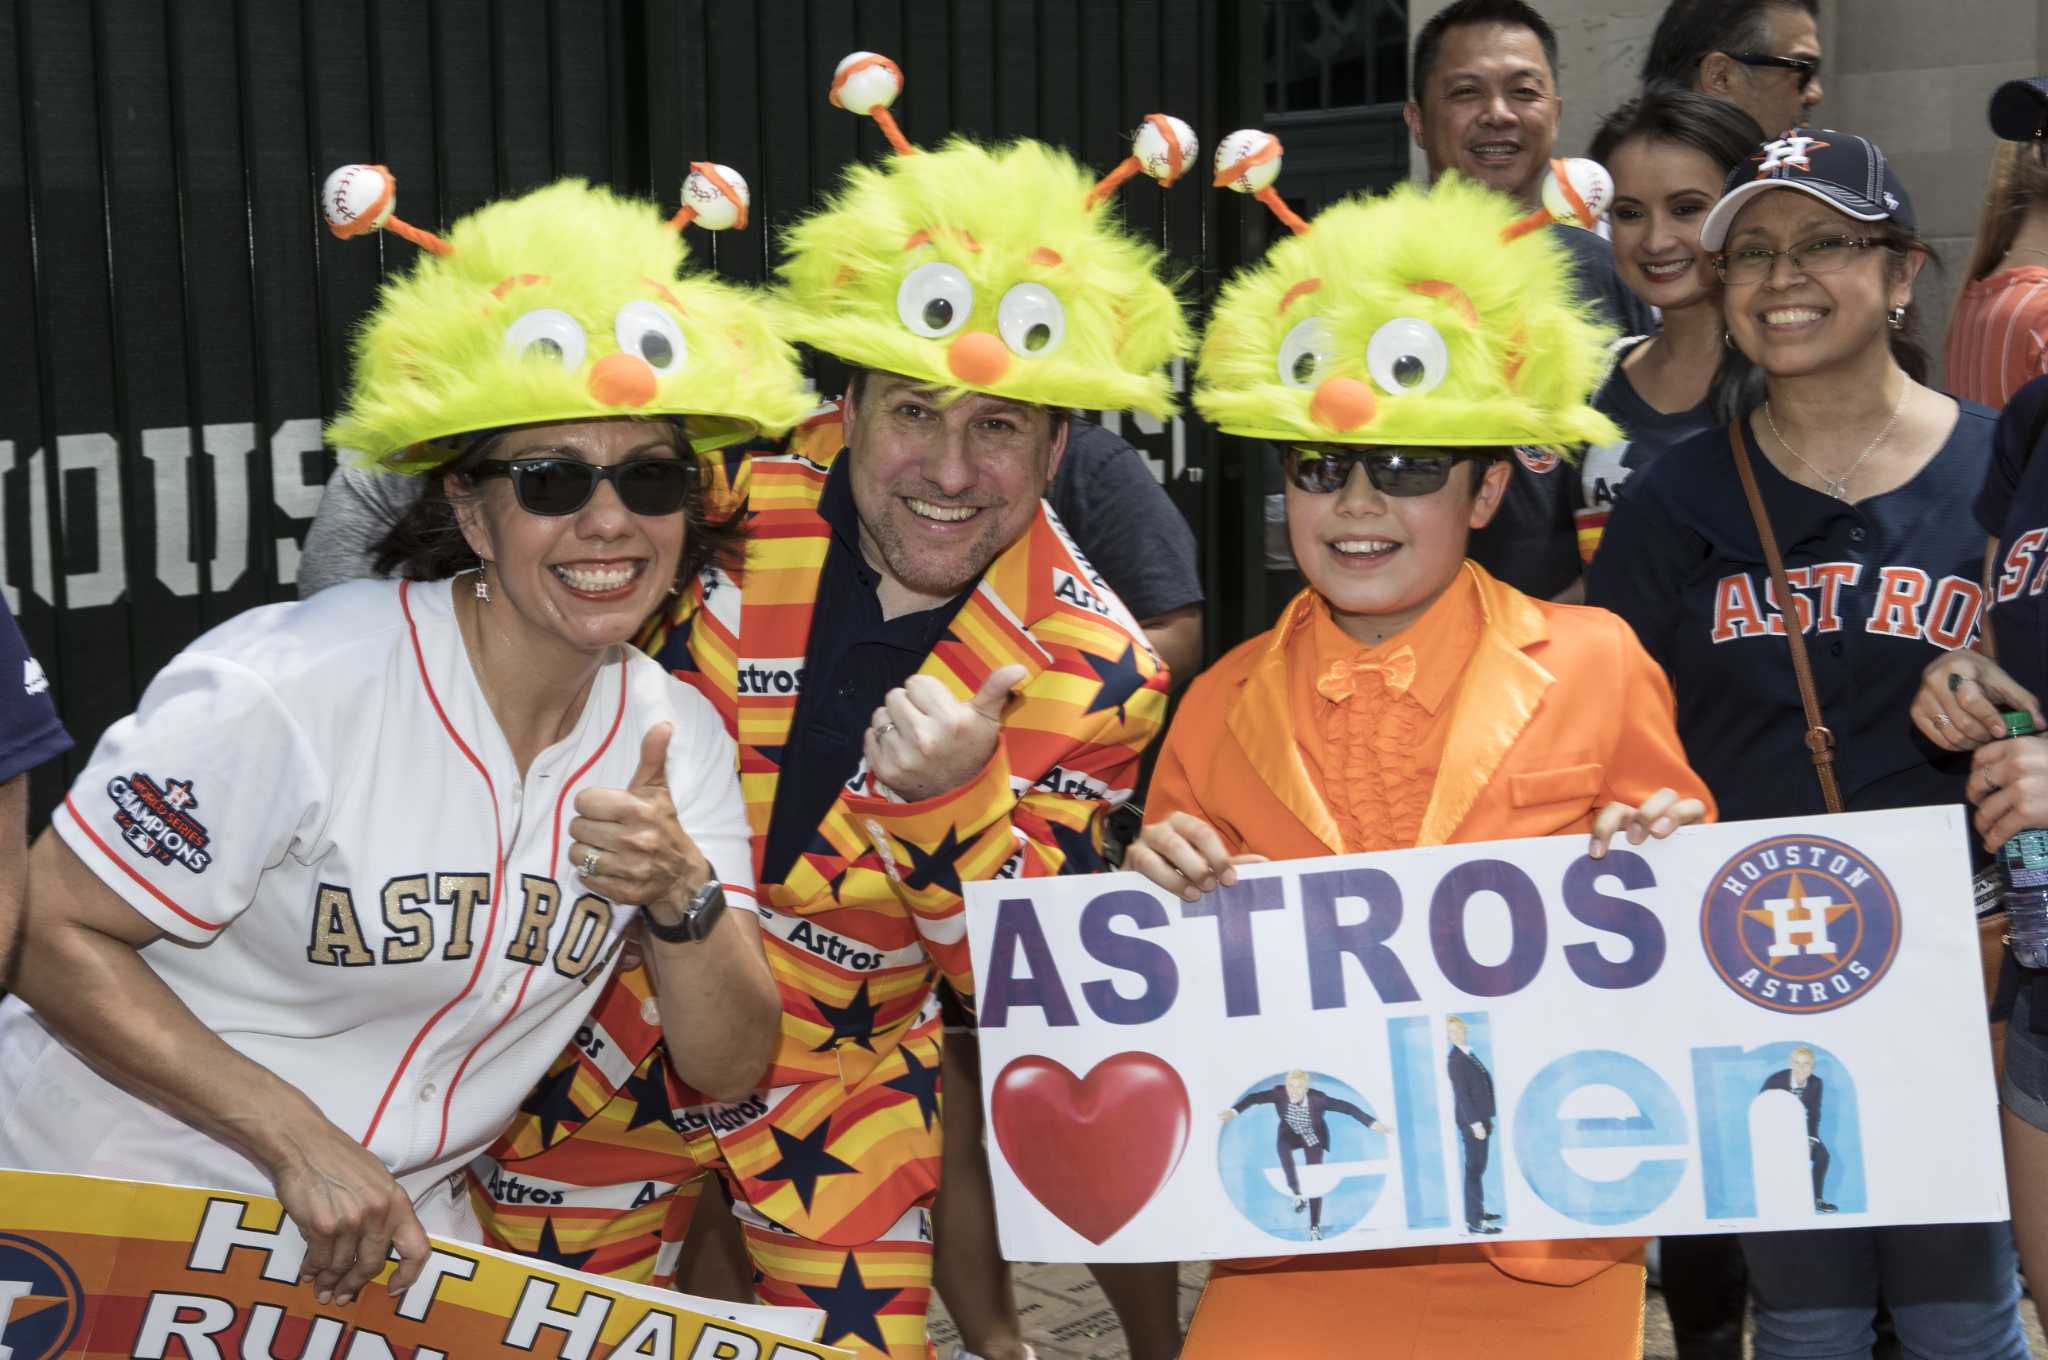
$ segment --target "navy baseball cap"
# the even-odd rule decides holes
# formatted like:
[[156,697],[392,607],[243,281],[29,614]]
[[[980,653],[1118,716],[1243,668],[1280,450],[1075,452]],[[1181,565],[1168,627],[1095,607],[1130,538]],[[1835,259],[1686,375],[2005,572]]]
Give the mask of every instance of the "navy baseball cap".
[[1762,145],[1758,153],[1736,166],[1726,178],[1723,195],[1710,211],[1701,229],[1701,242],[1708,250],[1720,250],[1737,214],[1749,199],[1768,190],[1785,189],[1805,193],[1861,222],[1892,221],[1910,232],[1915,226],[1910,198],[1875,143],[1859,136],[1830,129],[1794,129]]
[[1989,123],[1995,135],[2003,140],[2026,141],[2048,138],[2048,76],[2006,82],[1994,91],[1989,105]]

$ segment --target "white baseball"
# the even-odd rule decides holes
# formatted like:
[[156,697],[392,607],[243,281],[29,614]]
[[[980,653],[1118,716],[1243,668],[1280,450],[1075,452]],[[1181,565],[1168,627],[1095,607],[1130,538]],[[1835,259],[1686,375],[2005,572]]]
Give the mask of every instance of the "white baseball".
[[1565,195],[1554,169],[1546,172],[1542,188],[1542,203],[1556,221],[1590,229],[1604,217],[1613,199],[1613,182],[1610,174],[1599,162],[1584,158],[1568,158],[1563,163],[1569,183],[1587,209],[1588,219],[1581,220]]
[[718,184],[702,172],[693,170],[682,185],[682,200],[696,210],[694,222],[697,226],[714,231],[727,229],[735,225],[742,209],[750,204],[750,192],[746,182],[740,174],[728,166],[714,164],[713,168],[731,189],[733,197],[728,197]]
[[866,115],[875,107],[889,108],[901,92],[902,82],[893,70],[878,64],[864,68],[839,83],[839,79],[852,65],[878,54],[859,50],[844,58],[835,69],[835,82],[838,99],[842,107],[858,115]]
[[[1232,133],[1219,143],[1215,157],[1215,168],[1219,174],[1260,151],[1275,139],[1267,132],[1257,129],[1243,129]],[[1282,157],[1277,156],[1250,167],[1227,183],[1227,187],[1237,192],[1250,194],[1259,192],[1274,183],[1281,171]]]
[[328,176],[321,191],[322,210],[331,227],[342,229],[354,226],[368,214],[374,214],[368,226],[381,228],[391,213],[395,198],[389,178],[379,167],[365,164],[352,164],[339,167]]
[[1173,115],[1154,115],[1169,126],[1178,145],[1178,161],[1173,154],[1173,147],[1151,117],[1140,124],[1134,135],[1132,152],[1147,175],[1163,181],[1169,180],[1177,163],[1184,169],[1194,163],[1199,151],[1199,140],[1190,125]]

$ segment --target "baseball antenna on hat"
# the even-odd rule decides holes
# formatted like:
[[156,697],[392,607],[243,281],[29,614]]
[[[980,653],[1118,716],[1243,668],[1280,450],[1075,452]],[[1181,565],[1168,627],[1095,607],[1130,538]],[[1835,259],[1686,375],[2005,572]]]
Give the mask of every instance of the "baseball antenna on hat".
[[352,164],[339,167],[328,176],[321,190],[321,206],[331,232],[340,239],[349,239],[378,230],[388,230],[439,256],[453,254],[453,247],[438,235],[403,221],[394,214],[396,186],[395,176],[386,166],[371,164]]
[[692,222],[706,230],[745,229],[750,203],[750,190],[744,177],[731,167],[711,162],[691,162],[691,171],[681,187],[682,205],[668,222],[669,228],[681,234]]
[[1155,112],[1147,115],[1132,135],[1132,152],[1094,185],[1084,201],[1088,207],[1096,207],[1125,182],[1141,172],[1157,180],[1163,188],[1173,185],[1193,163],[1199,152],[1199,139],[1187,123],[1173,115]]
[[897,153],[908,156],[918,151],[906,138],[890,112],[890,107],[904,88],[904,76],[899,66],[890,58],[873,52],[857,51],[844,58],[836,68],[827,98],[831,104],[859,115],[872,117]]
[[1502,229],[1502,241],[1512,241],[1544,226],[1560,223],[1591,230],[1604,218],[1614,195],[1612,176],[1599,162],[1584,158],[1561,158],[1552,160],[1543,180],[1540,208]]
[[1231,134],[1219,143],[1215,158],[1216,173],[1213,187],[1227,187],[1236,192],[1249,194],[1262,203],[1295,234],[1306,234],[1311,227],[1282,200],[1274,186],[1281,169],[1284,148],[1277,137],[1260,129],[1242,129]]

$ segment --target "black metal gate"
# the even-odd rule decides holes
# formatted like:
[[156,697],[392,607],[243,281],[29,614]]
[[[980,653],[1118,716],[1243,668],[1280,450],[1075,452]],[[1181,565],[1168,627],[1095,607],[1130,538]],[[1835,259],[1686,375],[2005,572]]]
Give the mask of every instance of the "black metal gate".
[[[16,0],[0,9],[0,579],[81,750],[31,786],[38,823],[106,725],[131,710],[148,678],[196,635],[243,609],[293,597],[299,547],[334,459],[319,435],[346,380],[345,337],[387,269],[404,266],[414,248],[402,241],[339,243],[320,225],[315,192],[331,167],[356,160],[391,165],[405,216],[438,226],[499,195],[572,174],[672,201],[691,158],[738,166],[754,186],[753,226],[715,239],[716,268],[749,281],[765,276],[775,234],[853,159],[887,153],[876,131],[824,100],[833,64],[860,47],[896,55],[909,77],[899,114],[914,141],[1029,134],[1062,143],[1105,170],[1142,114],[1160,108],[1185,116],[1210,144],[1262,108],[1261,13],[1248,0],[207,0]],[[1232,462],[1210,478],[1206,434],[1185,420],[1126,426],[1199,530],[1212,597],[1211,639],[1242,635],[1241,590],[1257,573],[1258,494]],[[1202,297],[1265,229],[1259,215],[1196,183],[1164,195],[1144,181],[1124,195],[1127,214],[1191,271],[1190,293]]]

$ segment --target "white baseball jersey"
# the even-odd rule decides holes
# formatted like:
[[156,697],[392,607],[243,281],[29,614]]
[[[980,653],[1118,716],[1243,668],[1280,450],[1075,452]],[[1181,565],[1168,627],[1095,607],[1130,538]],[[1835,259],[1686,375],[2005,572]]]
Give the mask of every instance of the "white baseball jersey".
[[[53,819],[63,840],[111,889],[168,936],[140,954],[201,1021],[233,1047],[294,1085],[391,1168],[417,1200],[490,1143],[587,1018],[635,910],[587,891],[567,857],[576,793],[628,785],[649,728],[673,721],[667,772],[680,819],[731,893],[753,896],[749,843],[732,742],[709,703],[636,650],[601,668],[575,730],[534,759],[523,781],[479,687],[452,612],[451,585],[359,581],[303,602],[251,610],[199,639],[153,680],[136,714],[111,727]],[[0,1010],[0,1164],[270,1193],[267,1176],[236,1152],[117,1089],[79,1062],[18,1000]]]

